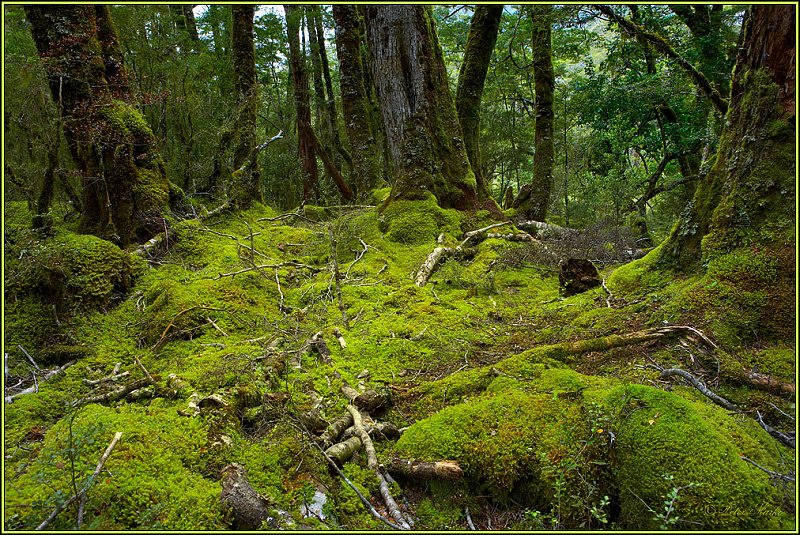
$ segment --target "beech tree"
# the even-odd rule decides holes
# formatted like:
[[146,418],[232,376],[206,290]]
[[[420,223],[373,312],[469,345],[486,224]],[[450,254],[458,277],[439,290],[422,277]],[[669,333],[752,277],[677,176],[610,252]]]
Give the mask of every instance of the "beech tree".
[[79,5],[26,5],[25,10],[38,53],[44,65],[53,98],[63,113],[61,124],[73,159],[82,176],[82,211],[79,226],[79,232],[98,236],[126,246],[133,241],[144,241],[163,229],[162,212],[166,209],[169,199],[169,186],[163,162],[158,152],[153,134],[140,112],[133,107],[124,66],[107,6]]
[[477,5],[470,26],[463,62],[460,67],[456,97],[456,105],[460,124],[464,139],[465,149],[476,178],[478,196],[488,197],[480,151],[480,113],[482,96],[490,61],[497,38],[503,9],[503,5]]
[[436,196],[440,206],[470,211],[479,207],[476,179],[466,153],[453,99],[449,89],[444,61],[429,6],[418,5],[381,5],[366,7],[367,40],[369,45],[372,71],[375,82],[387,140],[390,167],[396,177],[391,199],[419,199],[430,193]]
[[353,183],[357,192],[366,192],[376,187],[381,179],[381,165],[378,140],[380,133],[373,123],[371,116],[371,104],[369,98],[369,82],[366,71],[368,68],[362,51],[365,35],[364,21],[358,8],[352,5],[334,4],[332,10],[336,28],[336,46],[339,65],[341,96],[345,127],[350,145],[353,168]]
[[551,22],[552,5],[537,4],[529,8],[532,21],[532,45],[535,99],[535,146],[533,177],[531,182],[521,187],[513,205],[526,219],[544,221],[549,206],[554,162],[553,124],[554,120],[553,104],[554,78],[552,59],[551,30]]
[[257,158],[256,130],[258,106],[258,86],[255,67],[255,55],[253,39],[253,27],[254,5],[232,5],[232,60],[237,98],[237,119],[236,123],[233,168],[229,190],[230,201],[238,207],[247,207],[253,201],[263,202],[263,196],[260,185],[260,175]]

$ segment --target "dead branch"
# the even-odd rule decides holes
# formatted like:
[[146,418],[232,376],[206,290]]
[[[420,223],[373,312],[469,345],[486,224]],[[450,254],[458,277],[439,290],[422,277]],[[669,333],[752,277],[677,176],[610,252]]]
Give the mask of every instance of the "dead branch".
[[795,385],[789,382],[783,381],[768,375],[749,370],[745,370],[743,379],[746,379],[747,384],[760,389],[793,395],[795,394]]
[[370,246],[364,242],[362,238],[358,237],[359,240],[363,247],[363,249],[357,253],[356,258],[349,265],[345,273],[344,280],[348,279],[350,270],[357,262],[363,258]]
[[325,448],[329,447],[345,430],[353,424],[352,415],[348,412],[330,424],[323,434],[321,436],[319,440]]
[[431,479],[458,480],[463,477],[463,471],[456,461],[444,460],[445,461],[428,462],[408,460],[398,458],[394,458],[387,467],[389,472],[407,477],[426,480]]
[[278,306],[279,311],[286,314],[285,303],[285,298],[281,288],[281,284],[280,284],[278,268],[275,268],[275,278],[280,298]]
[[574,229],[532,220],[527,221],[522,221],[515,223],[518,228],[531,231],[531,233],[535,233],[536,237],[542,239],[547,238],[560,240],[576,236],[581,232]]
[[709,389],[696,377],[685,370],[674,368],[662,370],[660,375],[661,379],[672,376],[679,376],[685,379],[704,395],[710,399],[716,404],[730,411],[739,412],[739,408],[735,404],[716,394]]
[[611,291],[608,288],[605,282],[605,281],[604,277],[601,281],[601,285],[608,295],[608,296],[605,300],[608,308],[612,308],[611,301],[612,298],[613,300],[613,295]]
[[[34,373],[34,385],[23,390],[15,394],[6,397],[5,402],[9,404],[13,403],[14,399],[23,395],[34,393],[38,393],[38,385],[39,381]],[[71,366],[75,364],[75,361],[70,361],[62,366],[49,371],[45,373],[40,382],[45,382],[59,374]]]
[[759,411],[756,411],[757,421],[766,432],[785,445],[793,449],[795,448],[795,440],[794,436],[790,436],[781,432],[767,424],[763,419]]
[[151,348],[152,351],[159,351],[167,341],[167,335],[169,331],[173,326],[176,320],[183,315],[194,310],[202,310],[222,312],[232,314],[230,311],[223,309],[213,307],[199,306],[193,306],[179,311],[172,319],[162,333],[161,337]]
[[468,526],[471,530],[475,531],[476,529],[469,512],[469,508],[465,506],[465,515]]
[[379,468],[377,457],[372,441],[364,427],[360,412],[352,405],[347,405],[347,409],[353,418],[353,425],[356,435],[363,444],[367,457],[367,464],[370,469],[374,471],[379,482],[380,491],[388,510],[397,523],[401,528],[406,530],[410,529],[390,491],[388,483]]
[[493,224],[483,228],[467,232],[462,236],[462,241],[460,245],[462,247],[474,239],[480,238],[474,241],[480,241],[486,234],[489,230],[508,225],[513,223],[511,221],[502,222]]
[[[364,424],[364,427],[369,435],[374,439],[385,439],[389,440],[394,439],[398,439],[401,435],[400,430],[393,424],[389,422],[379,422],[374,424]],[[356,432],[354,427],[348,427],[341,436],[343,440],[355,435]]]
[[[59,514],[76,500],[81,500],[81,503],[85,502],[85,497],[87,492],[102,470],[105,463],[113,450],[121,438],[123,432],[117,432],[109,445],[99,460],[95,470],[79,492],[55,508],[53,512],[35,529],[42,530],[50,524]],[[82,524],[82,515],[78,516],[78,525]]]
[[121,362],[117,362],[111,373],[108,375],[95,380],[92,380],[84,378],[83,381],[87,386],[95,386],[105,382],[115,382],[120,379],[126,377],[131,374],[127,371],[120,373]]
[[763,467],[757,463],[746,457],[740,454],[741,459],[751,464],[769,475],[773,479],[790,482],[795,482],[795,477],[793,473],[787,474],[782,474],[768,469]]
[[135,391],[155,383],[152,377],[147,378],[139,379],[125,386],[120,387],[104,394],[84,398],[75,402],[76,406],[84,405],[92,403],[110,403],[124,398]]
[[351,437],[333,445],[326,449],[324,453],[329,457],[337,462],[338,465],[343,465],[347,460],[351,458],[353,454],[361,448],[362,442],[358,436],[351,436]]
[[771,407],[779,413],[793,422],[795,421],[795,417],[789,414],[788,414],[772,403],[768,403]]
[[322,269],[295,261],[289,261],[276,264],[270,264],[256,265],[233,272],[227,273],[221,273],[212,280],[218,280],[224,277],[234,277],[237,275],[251,271],[258,270],[283,268],[284,267],[289,266],[307,269],[313,273],[317,273],[323,270]]

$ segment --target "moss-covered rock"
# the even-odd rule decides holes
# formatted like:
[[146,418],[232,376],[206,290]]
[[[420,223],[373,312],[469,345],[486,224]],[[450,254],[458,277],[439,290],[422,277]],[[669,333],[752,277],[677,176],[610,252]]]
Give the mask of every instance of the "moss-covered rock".
[[381,230],[386,233],[386,239],[396,242],[411,245],[435,241],[440,232],[454,236],[460,236],[460,229],[461,215],[458,211],[450,209],[446,210],[439,207],[435,197],[429,194],[422,200],[399,200],[389,203],[382,211],[379,222]]

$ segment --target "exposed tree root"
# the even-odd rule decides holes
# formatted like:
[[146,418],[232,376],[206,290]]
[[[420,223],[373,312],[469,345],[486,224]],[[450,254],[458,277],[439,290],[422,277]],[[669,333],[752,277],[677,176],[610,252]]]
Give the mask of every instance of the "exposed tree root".
[[734,404],[726,399],[716,394],[709,389],[696,377],[685,370],[674,368],[662,369],[660,377],[665,378],[672,376],[678,376],[683,378],[693,385],[697,390],[710,399],[716,404],[730,411],[739,412],[739,408]]

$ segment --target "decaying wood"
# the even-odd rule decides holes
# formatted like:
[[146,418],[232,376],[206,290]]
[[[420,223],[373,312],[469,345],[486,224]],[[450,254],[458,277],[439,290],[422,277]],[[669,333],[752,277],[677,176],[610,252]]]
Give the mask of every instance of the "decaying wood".
[[322,332],[318,332],[313,335],[310,341],[311,347],[319,354],[322,361],[326,364],[331,364],[331,354],[329,349],[322,336]]
[[320,268],[295,261],[287,261],[276,264],[268,264],[256,265],[238,270],[234,272],[218,274],[213,280],[218,280],[225,277],[234,277],[240,274],[252,271],[260,271],[266,269],[276,269],[286,267],[296,267],[306,269],[315,274],[323,270]]
[[[52,513],[35,529],[42,530],[46,527],[65,509],[78,499],[84,504],[86,493],[100,474],[106,461],[121,438],[123,432],[117,432],[109,445],[99,460],[95,470],[91,476],[86,482],[79,492],[71,497],[62,504],[56,507]],[[78,519],[79,526],[82,521],[82,514]]]
[[374,471],[379,483],[379,489],[389,512],[401,528],[407,530],[410,528],[392,495],[389,489],[389,485],[380,469],[373,443],[366,430],[360,413],[357,408],[349,404],[346,408],[353,418],[353,425],[356,435],[360,440],[364,447],[367,457],[367,464],[370,469]]
[[746,379],[747,384],[760,389],[793,395],[795,394],[795,385],[789,382],[783,381],[768,375],[745,369],[743,379]]
[[150,257],[152,252],[157,251],[161,246],[167,242],[167,232],[162,232],[157,235],[135,249],[132,254],[143,257]]
[[221,500],[223,509],[230,512],[233,516],[233,528],[239,530],[255,530],[260,528],[264,521],[273,528],[278,525],[270,514],[270,502],[253,488],[249,481],[244,467],[233,462],[222,469],[222,483]]
[[462,247],[471,241],[479,241],[484,238],[488,231],[499,227],[508,225],[513,223],[510,221],[506,221],[504,222],[496,223],[483,228],[471,231],[465,233],[462,238],[463,240],[460,245]]
[[690,373],[684,370],[675,368],[661,370],[660,378],[666,378],[672,376],[678,376],[683,378],[693,385],[697,390],[710,399],[716,404],[730,411],[739,412],[739,408],[734,404],[726,399],[716,394],[709,389],[696,377]]
[[[401,435],[401,433],[397,426],[389,422],[380,422],[373,424],[365,424],[364,426],[367,432],[373,439],[384,439],[389,440],[398,439]],[[342,433],[342,439],[347,439],[355,434],[355,427],[349,427]]]
[[353,436],[343,441],[335,444],[326,449],[324,453],[330,458],[334,460],[339,465],[341,465],[353,456],[353,454],[361,448],[362,442],[358,436]]
[[538,221],[529,220],[516,222],[516,226],[521,229],[527,230],[541,239],[557,239],[559,240],[574,237],[580,234],[580,231],[569,228]]
[[345,349],[347,346],[346,342],[340,330],[339,330],[338,327],[334,328],[334,335],[339,343],[341,348]]
[[23,395],[30,394],[38,392],[38,383],[47,381],[61,373],[68,368],[76,363],[75,361],[71,361],[58,368],[56,368],[45,373],[41,379],[37,379],[34,374],[34,385],[12,395],[6,396],[5,401],[7,403],[13,403],[14,399]]
[[110,403],[124,398],[135,391],[153,384],[153,378],[144,378],[135,381],[127,385],[118,388],[104,394],[97,395],[84,398],[76,403],[76,405],[83,405],[93,403]]
[[341,436],[344,431],[353,424],[352,415],[348,412],[330,424],[328,427],[319,439],[324,448],[328,448],[332,444]]
[[431,479],[458,480],[463,477],[463,471],[456,461],[447,460],[432,462],[426,462],[395,458],[386,467],[389,472],[407,477],[426,480]]
[[200,399],[200,397],[198,393],[195,392],[190,395],[189,400],[187,404],[187,408],[185,409],[178,410],[178,413],[182,416],[194,417],[200,414],[200,409],[198,404]]
[[360,393],[349,385],[345,380],[340,389],[348,400],[360,409],[369,412],[388,407],[391,403],[391,395],[389,390],[384,388],[379,391],[372,389]]
[[415,283],[418,287],[423,287],[427,282],[443,259],[453,254],[458,248],[440,247],[436,247],[420,267],[416,274]]
[[126,377],[131,374],[127,371],[120,373],[121,362],[117,362],[115,366],[110,374],[95,380],[92,380],[84,378],[83,381],[87,386],[95,386],[102,383],[107,382],[115,382],[120,379]]

